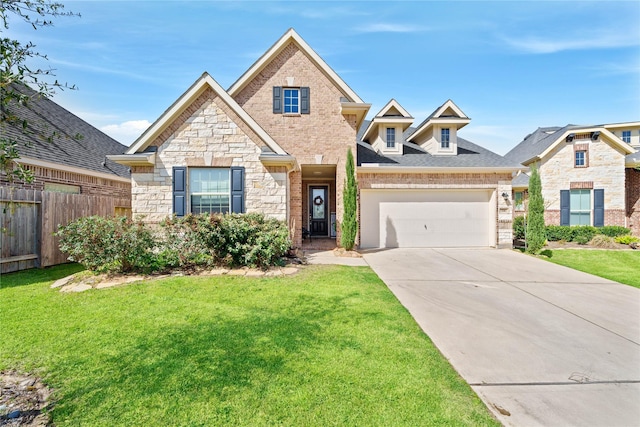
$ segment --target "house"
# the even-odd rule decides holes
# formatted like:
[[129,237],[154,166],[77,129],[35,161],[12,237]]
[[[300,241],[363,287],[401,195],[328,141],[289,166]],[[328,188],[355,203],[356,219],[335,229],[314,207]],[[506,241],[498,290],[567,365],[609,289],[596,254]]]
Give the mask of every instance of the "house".
[[[542,195],[545,202],[545,224],[566,225],[591,225],[595,226],[616,225],[632,228],[637,235],[640,231],[640,206],[638,188],[640,181],[636,167],[640,165],[636,151],[640,146],[640,122],[587,126],[568,125],[563,127],[546,127],[537,129],[505,155],[506,159],[526,166],[537,165],[542,185]],[[513,186],[515,204],[514,215],[524,214],[524,204],[518,201],[525,201],[529,175],[521,174],[514,179]]]
[[[15,90],[29,97],[28,103],[22,104],[12,102],[9,106],[11,113],[19,119],[2,125],[2,136],[18,142],[19,162],[35,176],[32,183],[13,182],[12,187],[76,194],[99,195],[129,199],[131,186],[129,168],[107,159],[107,155],[123,153],[128,148],[113,139],[48,98],[40,95],[30,87],[14,85]],[[9,185],[6,176],[0,175],[0,185]],[[23,120],[27,121],[27,128],[22,127]]]
[[59,225],[65,225],[79,217],[94,215],[128,215],[130,211],[131,189],[129,168],[107,159],[107,155],[123,153],[127,148],[52,101],[26,86],[14,85],[12,89],[28,98],[26,103],[9,102],[4,111],[11,116],[0,125],[0,134],[3,139],[15,142],[20,157],[16,161],[33,174],[33,182],[9,180],[5,173],[0,173],[0,274],[35,267],[44,267],[68,262],[67,257],[58,248],[58,238],[53,235]]
[[[370,106],[359,97],[294,30],[290,29],[226,91],[206,72],[138,138],[125,154],[108,156],[112,160],[132,168],[132,211],[150,221],[158,221],[169,215],[206,212],[262,212],[271,217],[288,221],[294,245],[301,248],[304,236],[340,239],[340,229],[334,225],[342,219],[346,158],[349,149],[357,156],[357,178],[359,182],[360,247],[420,246],[510,246],[512,217],[508,202],[513,174],[522,168],[458,136],[458,130],[471,121],[452,101],[448,101],[416,128],[410,128],[414,118],[393,99],[369,122],[364,122]],[[357,134],[364,128],[360,142]]]

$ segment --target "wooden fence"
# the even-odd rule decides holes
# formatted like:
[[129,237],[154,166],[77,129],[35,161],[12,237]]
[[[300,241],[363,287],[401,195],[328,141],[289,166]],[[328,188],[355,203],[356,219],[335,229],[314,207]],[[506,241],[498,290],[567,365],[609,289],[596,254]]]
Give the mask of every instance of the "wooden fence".
[[59,225],[66,225],[77,218],[94,215],[109,216],[131,214],[131,202],[129,198],[119,198],[80,194],[71,194],[33,190],[18,189],[0,185],[0,274],[29,268],[50,266],[67,262],[67,256],[58,250],[58,239],[54,234]]

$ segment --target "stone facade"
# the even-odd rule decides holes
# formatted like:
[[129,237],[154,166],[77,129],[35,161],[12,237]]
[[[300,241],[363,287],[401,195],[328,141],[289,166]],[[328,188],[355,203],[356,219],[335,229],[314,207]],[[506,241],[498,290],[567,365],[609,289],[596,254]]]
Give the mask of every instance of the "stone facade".
[[[593,189],[604,189],[605,225],[625,225],[625,154],[603,140],[593,141],[586,139],[568,143],[562,142],[540,163],[539,170],[542,187],[542,194],[545,206],[545,223],[560,225],[560,191],[565,190],[582,188]],[[575,144],[579,149],[587,151],[586,167],[574,167],[575,155]]]
[[[254,118],[285,151],[295,157],[299,166],[320,164],[336,166],[334,205],[338,220],[342,218],[343,206],[342,197],[345,175],[346,153],[349,148],[356,154],[356,116],[341,114],[341,98],[346,96],[297,45],[292,41],[251,81],[234,97],[238,104]],[[310,114],[274,114],[272,108],[273,86],[310,87]],[[300,247],[302,240],[302,228],[304,224],[304,213],[308,209],[307,202],[303,194],[301,177],[294,180],[293,172],[289,197],[290,206],[290,226],[293,231],[293,244]]]
[[512,226],[513,219],[512,214],[511,201],[501,197],[502,193],[511,194],[512,190],[511,183],[512,177],[511,173],[383,173],[366,173],[360,172],[358,176],[358,185],[360,190],[365,189],[487,189],[494,190],[496,205],[496,216],[497,220],[496,229],[496,237],[497,247],[504,248],[511,248],[513,235]]
[[199,167],[220,167],[243,166],[245,170],[245,207],[247,212],[261,212],[270,217],[283,220],[287,217],[287,173],[284,167],[265,167],[259,160],[262,143],[213,91],[208,89],[151,144],[158,147],[155,167],[132,167],[132,207],[135,214],[144,216],[147,221],[156,222],[172,214],[172,168],[176,166]]

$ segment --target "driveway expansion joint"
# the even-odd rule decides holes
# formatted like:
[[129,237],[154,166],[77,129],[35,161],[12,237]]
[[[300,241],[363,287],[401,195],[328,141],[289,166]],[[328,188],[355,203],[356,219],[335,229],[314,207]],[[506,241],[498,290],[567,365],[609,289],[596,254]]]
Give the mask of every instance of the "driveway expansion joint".
[[511,383],[469,383],[470,386],[475,387],[498,387],[521,386],[554,386],[577,385],[586,385],[609,384],[640,384],[640,380],[603,380],[597,381],[586,381],[582,382],[570,381],[548,382],[533,382]]

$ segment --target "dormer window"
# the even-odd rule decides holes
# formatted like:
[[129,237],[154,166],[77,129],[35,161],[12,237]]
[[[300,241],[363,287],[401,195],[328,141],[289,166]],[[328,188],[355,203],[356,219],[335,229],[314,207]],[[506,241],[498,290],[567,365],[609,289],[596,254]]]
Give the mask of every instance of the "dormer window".
[[396,129],[394,128],[386,128],[386,147],[389,148],[395,148],[395,142],[396,132],[395,134]]
[[441,141],[440,141],[442,150],[443,149],[449,149],[450,147],[450,129],[448,128],[444,128],[442,129],[441,130]]

